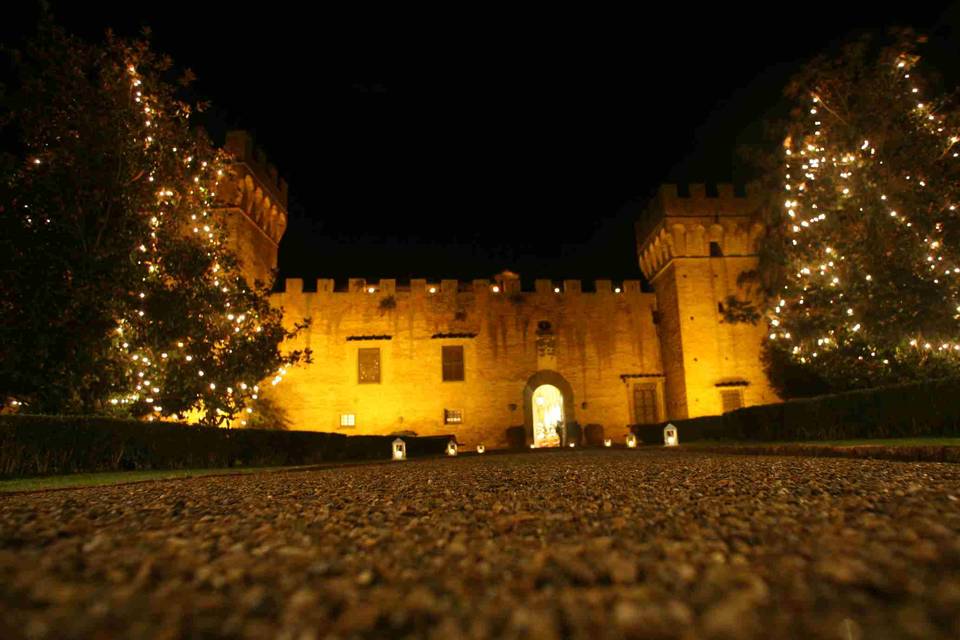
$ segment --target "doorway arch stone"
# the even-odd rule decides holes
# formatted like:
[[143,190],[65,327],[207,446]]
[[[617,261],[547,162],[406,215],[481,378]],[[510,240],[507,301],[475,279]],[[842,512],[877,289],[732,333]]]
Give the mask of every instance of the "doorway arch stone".
[[535,390],[542,385],[551,385],[558,388],[563,398],[563,413],[565,422],[569,423],[575,421],[575,408],[573,389],[569,382],[559,373],[552,370],[540,370],[528,379],[523,391],[524,407],[524,427],[528,443],[534,442],[533,425],[533,398]]

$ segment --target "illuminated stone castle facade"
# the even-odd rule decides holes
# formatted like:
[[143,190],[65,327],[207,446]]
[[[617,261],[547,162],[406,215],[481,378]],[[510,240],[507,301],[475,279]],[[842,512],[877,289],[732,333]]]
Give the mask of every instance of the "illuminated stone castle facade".
[[[525,291],[514,273],[470,281],[416,279],[409,281],[351,279],[342,286],[321,278],[307,291],[301,279],[288,279],[273,299],[291,323],[309,316],[313,323],[294,346],[312,349],[314,363],[292,369],[269,396],[286,411],[292,428],[360,434],[411,432],[422,435],[453,433],[465,445],[506,446],[508,427],[522,427],[527,444],[557,445],[556,423],[600,424],[606,437],[622,442],[628,424],[717,414],[737,407],[778,401],[759,364],[762,326],[724,323],[723,305],[730,295],[746,298],[737,276],[756,267],[756,243],[762,232],[753,199],[735,196],[730,185],[720,185],[716,196],[707,196],[703,185],[691,185],[689,196],[681,196],[673,185],[665,185],[636,225],[639,264],[653,291],[643,291],[639,280],[593,282],[536,280],[534,290]],[[239,254],[250,274],[263,278],[276,266],[277,245],[286,225],[286,187],[242,133],[234,132],[226,145],[239,158],[240,184],[227,211]]]

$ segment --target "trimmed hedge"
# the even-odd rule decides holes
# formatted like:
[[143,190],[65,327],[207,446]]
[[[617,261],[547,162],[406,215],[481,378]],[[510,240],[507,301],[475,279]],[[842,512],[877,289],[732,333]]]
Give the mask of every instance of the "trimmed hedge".
[[[350,436],[334,433],[240,429],[230,430],[169,423],[152,423],[103,417],[0,415],[0,477],[141,469],[170,469],[308,465],[323,462],[353,460],[390,459],[392,442],[397,436]],[[408,457],[443,455],[451,435],[423,437],[404,437]]]
[[[680,443],[703,440],[800,441],[911,437],[939,437],[960,436],[960,379],[941,379],[788,401],[776,404],[747,407],[721,415],[671,421],[678,429]],[[631,429],[644,444],[663,444],[663,423],[653,425],[630,425]]]

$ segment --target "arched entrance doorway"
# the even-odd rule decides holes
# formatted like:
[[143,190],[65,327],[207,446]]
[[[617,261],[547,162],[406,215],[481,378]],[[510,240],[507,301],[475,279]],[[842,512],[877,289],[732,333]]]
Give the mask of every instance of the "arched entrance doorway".
[[560,445],[560,431],[564,422],[563,395],[557,387],[550,384],[543,384],[534,389],[533,395],[532,410],[533,444],[537,447],[552,447]]
[[[573,389],[567,380],[558,372],[550,370],[540,370],[528,379],[523,391],[524,405],[524,422],[527,443],[540,447],[559,446],[561,443],[554,426],[558,420],[563,425],[576,420]],[[542,404],[537,400],[542,399]]]

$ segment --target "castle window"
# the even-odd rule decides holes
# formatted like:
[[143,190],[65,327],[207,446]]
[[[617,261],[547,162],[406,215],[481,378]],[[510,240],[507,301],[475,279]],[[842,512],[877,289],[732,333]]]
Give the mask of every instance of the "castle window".
[[655,424],[660,421],[657,397],[657,384],[636,384],[634,387],[634,401],[635,419],[637,424]]
[[340,427],[355,427],[355,414],[341,414],[340,419]]
[[442,381],[463,381],[465,377],[464,374],[464,357],[463,346],[442,346]]
[[358,383],[380,383],[380,348],[362,348],[358,350]]
[[444,424],[461,424],[463,421],[462,414],[462,410],[456,409],[444,409]]
[[719,242],[712,241],[709,243],[710,257],[723,257],[722,249]]
[[743,407],[743,400],[742,391],[739,389],[726,389],[721,390],[722,412],[726,413]]

